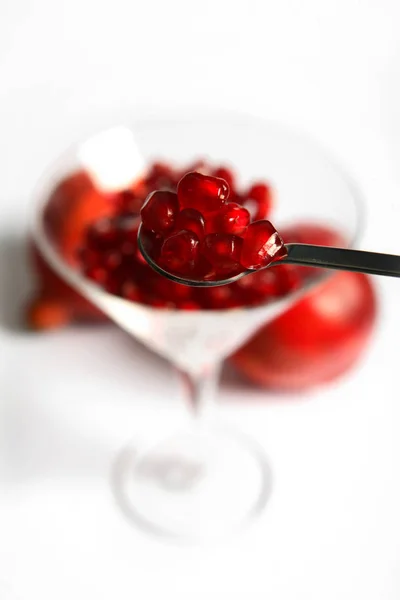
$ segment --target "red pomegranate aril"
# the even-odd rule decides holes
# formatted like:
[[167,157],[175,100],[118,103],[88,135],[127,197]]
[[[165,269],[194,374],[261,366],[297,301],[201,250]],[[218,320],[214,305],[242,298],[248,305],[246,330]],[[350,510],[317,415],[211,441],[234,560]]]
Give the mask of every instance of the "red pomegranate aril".
[[166,163],[160,162],[156,162],[151,167],[145,181],[150,191],[164,189],[172,191],[176,191],[176,187],[178,182],[181,177],[180,173],[177,170]]
[[253,269],[261,268],[268,265],[273,261],[283,258],[288,255],[282,239],[272,224],[266,220],[260,220],[250,224],[247,229],[243,239],[243,246],[240,261],[244,268]]
[[171,236],[165,240],[161,248],[160,258],[160,262],[165,270],[181,274],[189,274],[194,268],[198,259],[199,251],[199,241],[197,237],[193,232],[183,230]]
[[183,301],[177,303],[177,308],[181,310],[187,310],[192,311],[201,309],[201,307],[197,302],[193,301]]
[[179,211],[179,205],[177,196],[174,192],[168,191],[155,191],[150,194],[140,212],[143,225],[146,229],[158,233],[164,233],[173,229],[176,217]]
[[84,264],[86,268],[93,268],[99,266],[100,258],[99,253],[86,247],[83,247],[78,250],[78,258],[81,263]]
[[229,186],[224,180],[194,172],[189,172],[179,182],[177,192],[179,201],[181,208],[193,208],[197,210],[204,216],[208,214],[219,210],[225,203],[229,195]]
[[159,174],[155,174],[150,176],[146,179],[146,183],[149,191],[150,192],[157,190],[167,191],[171,191],[175,192],[177,180],[180,177],[170,172],[162,174],[161,171]]
[[111,272],[110,274],[109,272],[106,280],[104,284],[104,288],[105,288],[107,292],[113,295],[120,295],[121,289],[121,281],[119,276],[117,272],[115,274]]
[[263,253],[262,265],[285,254],[286,250],[280,237],[271,224],[266,221],[249,225],[251,214],[242,206],[244,198],[251,197],[259,210],[270,196],[268,186],[258,184],[252,187],[248,194],[242,196],[236,188],[233,173],[223,166],[214,169],[206,164],[196,166],[202,173],[186,172],[179,182],[179,195],[167,190],[175,188],[179,172],[161,163],[155,163],[144,178],[130,188],[115,195],[115,216],[100,219],[87,229],[83,246],[77,255],[84,274],[109,292],[134,302],[139,302],[161,308],[177,308],[181,310],[226,309],[247,304],[252,306],[291,292],[299,283],[296,268],[259,272],[228,286],[211,288],[207,290],[181,285],[159,275],[150,267],[140,251],[137,237],[140,220],[135,214],[148,192],[154,189],[142,207],[141,240],[149,256],[169,273],[207,281],[225,279],[240,273],[244,268],[241,262],[246,253],[244,237],[248,246],[247,251],[257,258],[258,264]]
[[201,292],[202,299],[206,306],[210,308],[216,308],[220,309],[225,307],[232,303],[233,297],[233,290],[228,286],[218,286],[214,287],[204,288]]
[[224,267],[219,267],[217,270],[217,275],[214,280],[224,279],[228,279],[237,275],[243,272],[243,267],[239,262],[234,262]]
[[146,197],[146,190],[144,190],[140,193],[128,189],[120,192],[117,195],[116,193],[115,202],[118,213],[129,214],[135,215],[139,214]]
[[174,303],[170,301],[165,300],[161,298],[153,298],[148,300],[148,304],[154,307],[155,308],[160,308],[169,309],[174,308]]
[[177,302],[182,301],[186,301],[190,299],[192,295],[192,288],[189,286],[183,285],[170,280],[162,276],[157,276],[154,280],[151,287],[153,292],[157,297],[161,297],[167,300]]
[[141,291],[145,289],[147,290],[151,287],[153,280],[157,275],[153,269],[147,264],[143,264],[140,262],[136,261],[133,268],[129,269],[129,272],[125,272],[124,281],[132,281],[139,286]]
[[217,270],[234,268],[239,263],[243,244],[243,240],[237,236],[225,233],[213,233],[207,235],[204,239],[202,246],[202,254]]
[[278,265],[273,269],[276,277],[276,283],[279,296],[284,296],[295,291],[301,287],[302,283],[302,278],[297,267],[293,265]]
[[216,211],[216,212],[208,214],[206,219],[205,222],[205,233],[206,235],[220,232],[220,225],[221,213],[220,211]]
[[[121,240],[118,246],[119,251],[123,257],[133,257],[138,249],[138,229],[137,227],[133,230],[128,232],[126,231],[121,231]],[[150,232],[149,233],[154,237],[157,235]]]
[[26,318],[28,326],[32,329],[39,330],[43,330],[54,329],[66,325],[71,319],[71,312],[69,309],[68,305],[58,300],[48,300],[44,298],[37,298],[28,307]]
[[103,267],[108,270],[113,270],[120,266],[122,261],[122,257],[120,252],[111,250],[106,252],[102,255],[102,259],[101,262]]
[[167,163],[159,162],[155,162],[151,167],[148,175],[145,181],[150,181],[154,179],[163,178],[169,180],[173,175],[173,171],[171,167]]
[[273,202],[272,197],[272,193],[271,188],[267,185],[263,183],[257,183],[252,185],[246,194],[248,201],[256,203],[256,208],[252,217],[254,221],[266,218],[270,214]]
[[215,269],[211,263],[205,258],[203,254],[200,254],[192,274],[196,279],[203,280],[209,280],[216,279],[217,274]]
[[121,243],[120,250],[121,254],[123,258],[130,258],[134,257],[138,249],[138,245],[134,243],[129,241],[124,241]]
[[85,269],[84,273],[86,277],[90,279],[100,285],[102,285],[106,282],[108,274],[106,269],[102,267],[96,267],[92,268],[88,267],[90,268]]
[[122,216],[118,217],[117,222],[121,237],[125,241],[131,241],[136,243],[137,239],[137,235],[138,229],[140,222],[139,216],[134,216],[131,215],[127,216]]
[[87,241],[90,249],[99,250],[103,250],[108,249],[118,243],[120,233],[118,228],[116,225],[115,220],[108,218],[103,218],[94,223],[88,228],[87,235]]
[[250,221],[250,213],[246,209],[235,203],[228,203],[222,210],[218,218],[218,223],[220,231],[236,235],[240,235],[244,233]]
[[205,225],[205,221],[202,215],[197,209],[188,208],[180,211],[176,218],[175,225],[175,229],[178,231],[184,230],[191,231],[196,234],[196,235],[200,241],[204,238],[205,231],[204,230]]
[[254,183],[249,189],[246,196],[259,202],[262,203],[266,201],[266,199],[270,197],[270,190],[269,186],[264,183]]
[[131,282],[125,282],[121,287],[121,293],[122,297],[130,301],[136,302],[140,302],[141,300],[141,295],[140,291],[138,287],[135,283]]
[[235,187],[235,179],[233,171],[226,167],[219,167],[212,172],[212,176],[215,177],[225,180],[228,184],[230,191],[231,195]]
[[182,170],[179,178],[177,183],[179,183],[180,179],[190,172],[195,172],[199,173],[203,175],[210,175],[211,170],[210,166],[205,159],[199,159],[192,162],[183,170]]
[[[163,236],[152,231],[150,231],[142,227],[140,237],[143,246],[146,252],[153,260],[157,260],[160,254],[161,248],[164,240]],[[141,251],[138,246],[136,256],[139,261],[147,264],[147,262],[142,255]]]
[[277,268],[258,271],[251,274],[238,280],[237,285],[240,288],[245,291],[250,290],[256,292],[257,296],[268,296],[275,297],[279,295],[281,287],[280,287],[276,273],[276,270],[281,267],[275,267]]

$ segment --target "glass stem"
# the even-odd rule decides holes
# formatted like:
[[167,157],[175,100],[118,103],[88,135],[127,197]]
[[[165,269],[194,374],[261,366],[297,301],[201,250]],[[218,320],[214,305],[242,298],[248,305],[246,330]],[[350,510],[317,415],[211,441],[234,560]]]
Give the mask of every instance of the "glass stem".
[[221,364],[207,366],[198,373],[194,374],[178,369],[185,388],[186,401],[189,407],[190,413],[197,421],[202,420],[210,415],[211,410],[214,404],[219,378],[221,368]]

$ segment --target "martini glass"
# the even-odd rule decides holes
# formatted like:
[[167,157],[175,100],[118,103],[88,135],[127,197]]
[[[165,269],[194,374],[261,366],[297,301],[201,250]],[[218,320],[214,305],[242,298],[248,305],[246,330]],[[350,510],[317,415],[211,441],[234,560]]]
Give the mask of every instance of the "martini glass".
[[164,159],[181,167],[202,157],[233,167],[244,185],[254,179],[267,179],[277,192],[276,211],[272,218],[277,227],[303,222],[311,222],[339,229],[348,246],[352,246],[360,230],[361,215],[359,195],[349,177],[319,148],[307,139],[280,126],[252,118],[217,112],[192,113],[138,121],[129,126],[105,130],[77,144],[52,165],[37,187],[32,232],[39,250],[50,265],[60,276],[125,330],[152,350],[169,360],[185,383],[188,404],[192,415],[186,429],[139,450],[128,446],[116,462],[114,488],[120,505],[128,517],[154,532],[182,539],[196,541],[224,536],[242,527],[263,509],[271,492],[272,474],[266,457],[256,442],[242,434],[216,424],[211,411],[222,361],[249,338],[259,327],[280,314],[331,274],[325,271],[301,289],[275,302],[249,308],[189,311],[159,309],[131,302],[109,294],[92,283],[64,260],[46,225],[46,206],[51,190],[60,179],[78,168],[86,167],[102,187],[119,188],[136,177],[145,164],[155,159]]

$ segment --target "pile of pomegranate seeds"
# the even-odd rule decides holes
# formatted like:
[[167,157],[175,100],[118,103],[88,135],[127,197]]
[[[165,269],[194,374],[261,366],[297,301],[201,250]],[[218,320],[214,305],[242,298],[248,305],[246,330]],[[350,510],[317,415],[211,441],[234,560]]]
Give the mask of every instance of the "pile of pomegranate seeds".
[[301,286],[304,279],[301,269],[285,265],[253,273],[229,285],[212,288],[194,288],[175,283],[156,273],[147,263],[138,248],[137,236],[140,210],[143,223],[146,247],[155,261],[161,261],[166,270],[182,275],[187,274],[188,270],[199,278],[215,278],[228,277],[247,268],[255,268],[281,256],[284,251],[283,242],[269,221],[261,220],[269,216],[272,208],[272,194],[268,185],[260,182],[243,191],[238,188],[233,173],[225,167],[214,168],[200,161],[180,171],[161,163],[152,164],[144,177],[131,188],[111,195],[112,216],[94,221],[87,228],[78,255],[79,265],[85,276],[110,293],[126,299],[159,308],[187,310],[212,309],[225,309],[262,304],[283,296]]
[[[208,281],[226,279],[247,269],[260,269],[274,261],[285,257],[287,253],[282,239],[269,220],[261,219],[251,222],[250,211],[236,202],[228,202],[230,190],[227,180],[219,177],[207,175],[196,172],[189,172],[182,177],[178,184],[176,193],[168,191],[156,191],[150,194],[140,212],[145,236],[156,235],[161,242],[156,248],[154,244],[149,245],[149,256],[167,272],[192,279]],[[267,208],[266,201],[270,196],[265,185],[257,184],[250,189],[251,200],[257,203],[256,215]],[[234,178],[228,176],[231,182]]]

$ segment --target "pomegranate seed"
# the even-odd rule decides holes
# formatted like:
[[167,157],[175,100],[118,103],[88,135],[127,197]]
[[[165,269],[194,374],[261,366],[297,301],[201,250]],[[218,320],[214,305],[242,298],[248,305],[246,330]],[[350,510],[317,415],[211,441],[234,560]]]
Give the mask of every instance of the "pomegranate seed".
[[164,163],[160,162],[155,162],[152,166],[145,180],[149,190],[164,190],[162,189],[173,191],[176,186],[177,180],[177,175],[172,168],[168,165]]
[[[256,218],[263,217],[271,208],[271,189],[264,184],[257,183],[243,196],[237,191],[233,173],[225,166],[214,168],[203,162],[192,165],[183,172],[172,168],[168,164],[154,163],[143,178],[131,187],[109,197],[116,216],[100,219],[89,226],[84,237],[82,247],[77,256],[85,275],[108,291],[134,302],[141,302],[154,307],[184,310],[226,309],[244,305],[256,305],[290,292],[300,286],[300,269],[283,265],[256,273],[227,286],[211,288],[207,290],[180,285],[157,274],[147,263],[139,250],[137,236],[139,219],[138,212],[142,207],[142,240],[150,256],[169,272],[211,281],[229,277],[242,271],[248,264],[262,266],[285,255],[283,243],[276,231],[267,221],[249,224],[251,217],[243,205],[245,199],[248,206],[254,202]],[[179,194],[173,193],[177,186],[179,180]]]
[[203,175],[210,175],[210,166],[205,159],[199,159],[192,162],[181,172],[181,176],[179,177],[178,181],[188,173],[191,172],[195,172],[199,173]]
[[38,330],[53,329],[66,325],[71,320],[71,314],[69,306],[59,301],[39,298],[33,302],[28,308],[27,315],[27,322],[30,328]]
[[131,257],[133,257],[137,251],[138,247],[135,243],[128,241],[124,241],[121,243],[120,250],[121,254],[124,260],[125,259]]
[[204,281],[215,280],[217,277],[217,271],[207,259],[201,254],[200,255],[198,261],[196,265],[192,274],[196,279],[201,280],[206,280]]
[[226,181],[229,187],[231,193],[232,195],[232,192],[235,188],[235,179],[234,174],[232,170],[226,167],[219,167],[212,172],[212,176],[222,179]]
[[284,296],[288,294],[293,292],[301,287],[302,281],[301,277],[299,273],[299,269],[292,265],[279,265],[273,268],[276,278],[277,291],[279,296]]
[[118,217],[116,221],[117,221],[117,225],[119,230],[120,230],[121,236],[124,240],[136,241],[138,228],[140,223],[140,216],[124,215]]
[[241,305],[250,306],[258,306],[262,304],[268,304],[272,299],[272,297],[263,295],[254,291],[255,290],[250,290],[241,297]]
[[92,268],[88,267],[84,272],[85,276],[98,284],[102,285],[106,282],[107,278],[107,271],[106,269],[101,267],[96,267]]
[[[144,248],[146,252],[153,260],[157,260],[159,256],[160,252],[164,239],[162,235],[156,233],[143,228],[141,230],[141,241]],[[137,247],[136,257],[140,262],[148,264],[143,256],[139,247]]]
[[202,291],[203,301],[207,307],[212,308],[222,308],[227,307],[229,303],[233,297],[233,290],[228,286],[220,286],[216,287],[205,288]]
[[243,290],[247,291],[248,290],[255,291],[258,295],[275,297],[279,295],[280,289],[276,273],[276,268],[255,272],[237,281],[237,286]]
[[117,251],[111,250],[112,251],[107,251],[102,257],[102,266],[107,270],[113,270],[120,266],[122,261],[122,257],[121,253]]
[[160,298],[153,298],[148,300],[149,305],[150,305],[156,308],[174,308],[174,303],[171,302]]
[[118,243],[119,235],[119,231],[114,220],[108,218],[104,218],[99,220],[88,228],[87,235],[87,240],[89,248],[96,250],[107,249]]
[[208,176],[195,172],[189,172],[179,182],[177,191],[179,202],[182,208],[193,208],[201,212],[202,215],[206,215],[212,212],[218,211],[224,204],[229,194],[229,189],[228,185],[224,180]]
[[244,208],[235,203],[228,203],[222,210],[218,216],[217,223],[218,227],[221,232],[230,233],[236,235],[240,235],[244,233],[250,221],[250,213]]
[[119,213],[130,214],[139,214],[146,197],[145,190],[140,193],[128,189],[120,192],[116,195],[115,200],[116,208]]
[[179,211],[179,207],[177,195],[173,192],[169,191],[156,191],[151,193],[142,208],[140,213],[143,225],[146,229],[159,233],[163,233],[171,230],[174,226],[175,219]]
[[243,287],[239,284],[248,277],[243,277],[245,278],[240,279],[236,282],[224,287],[229,287],[232,291],[232,297],[233,301],[235,301],[237,306],[243,306],[248,304],[248,298],[250,299],[256,295],[260,295],[251,287]]
[[174,273],[189,274],[194,268],[198,259],[199,249],[199,241],[197,237],[193,232],[183,230],[167,238],[161,248],[160,261],[165,269]]
[[243,240],[239,237],[234,235],[223,233],[213,233],[207,235],[204,239],[202,247],[202,252],[204,256],[217,270],[234,268],[238,265],[242,250]]
[[200,290],[202,294],[201,302],[204,307],[211,309],[219,309],[217,310],[234,308],[245,305],[241,295],[235,284],[231,284],[229,285],[221,286],[213,288],[205,288]]
[[113,295],[120,295],[121,287],[121,283],[120,278],[118,274],[108,273],[107,279],[103,285],[104,285],[105,290],[109,293]]
[[177,231],[184,230],[193,231],[191,232],[195,233],[199,240],[202,240],[204,236],[204,231],[205,223],[204,219],[202,215],[197,209],[188,208],[180,211],[176,219],[175,224],[175,228]]
[[[253,220],[257,220],[264,219],[268,216],[271,211],[272,205],[272,192],[270,187],[263,183],[256,183],[251,187],[247,193],[247,198],[250,203],[255,203],[255,209],[252,215]],[[247,202],[246,200],[245,206]]]
[[121,293],[122,297],[130,301],[135,302],[140,302],[141,300],[141,295],[140,291],[138,287],[135,283],[131,282],[125,282],[121,287]]
[[192,295],[192,289],[191,287],[174,282],[164,277],[159,275],[155,279],[152,285],[152,290],[157,297],[160,296],[167,300],[176,302],[189,300]]
[[164,178],[169,179],[173,175],[173,171],[171,167],[167,163],[159,162],[155,162],[150,168],[149,173],[146,179],[148,180],[154,178]]
[[157,275],[153,269],[147,264],[143,264],[137,261],[134,264],[134,268],[129,270],[131,271],[126,274],[124,279],[127,281],[132,281],[139,286],[141,291],[150,289],[153,282]]
[[193,301],[183,301],[177,303],[177,308],[181,309],[182,310],[187,310],[192,311],[199,310],[202,308],[201,307],[197,302]]
[[214,213],[212,213],[207,215],[207,217],[205,221],[205,233],[206,235],[220,232],[220,212],[218,211]]
[[245,268],[252,269],[260,268],[269,265],[272,261],[285,257],[287,253],[282,239],[276,230],[270,222],[266,220],[262,220],[251,223],[248,227],[243,240],[243,246],[240,261]]
[[78,258],[87,268],[91,268],[99,266],[99,254],[93,250],[86,247],[78,249]]
[[245,198],[237,191],[233,191],[233,193],[232,190],[230,191],[229,202],[230,202],[238,204],[239,206],[243,206],[245,201]]

